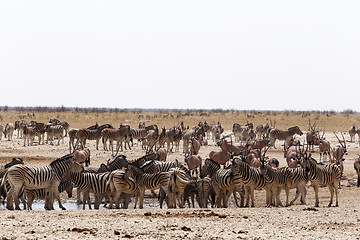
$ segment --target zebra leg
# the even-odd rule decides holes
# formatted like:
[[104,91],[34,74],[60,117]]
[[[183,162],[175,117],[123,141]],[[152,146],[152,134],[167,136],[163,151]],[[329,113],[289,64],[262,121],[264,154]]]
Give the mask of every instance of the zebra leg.
[[32,204],[34,199],[34,195],[32,194],[28,194],[26,195],[27,199],[27,204],[28,210],[32,210]]
[[81,198],[81,194],[80,196],[81,192],[81,191],[78,187],[77,189],[77,204],[81,204],[82,203]]
[[328,207],[332,207],[331,206],[333,202],[334,192],[334,187],[336,187],[332,185],[336,185],[336,183],[332,184],[334,183],[330,183],[328,186],[330,193],[331,197],[330,198],[330,203],[329,201]]
[[215,195],[215,204],[217,208],[221,208],[221,201],[223,193],[223,192],[220,188],[216,186],[216,188],[214,185]]
[[142,190],[138,190],[135,194],[135,200],[134,205],[134,209],[136,209],[137,201],[138,203],[139,193],[140,191],[144,191]]
[[82,191],[83,197],[83,210],[85,210],[86,201],[87,203],[88,201],[89,207],[90,210],[91,208],[91,204],[89,195],[88,190],[84,190]]
[[335,182],[334,187],[335,191],[336,203],[335,207],[338,207],[338,189],[336,185],[337,185]]
[[313,184],[313,188],[315,192],[315,207],[319,207],[319,203],[318,192],[319,188],[318,184]]
[[281,188],[279,187],[275,187],[276,204],[276,207],[280,206],[283,207],[283,205],[280,199]]
[[142,209],[143,209],[143,204],[145,192],[145,190],[141,190],[139,194],[140,199],[139,200],[139,208]]
[[285,186],[286,200],[285,207],[288,207],[289,205],[289,201],[288,203],[289,199],[289,188],[286,184]]
[[251,200],[251,207],[255,207],[254,202],[254,188],[252,187],[250,188]]
[[295,201],[296,201],[300,194],[300,191],[301,193],[301,199],[303,195],[303,193],[301,192],[299,187],[297,187],[296,190],[296,194],[293,200],[291,202],[290,200],[290,205],[293,205]]
[[249,207],[250,193],[250,187],[249,186],[245,186],[245,194],[246,200],[245,207]]

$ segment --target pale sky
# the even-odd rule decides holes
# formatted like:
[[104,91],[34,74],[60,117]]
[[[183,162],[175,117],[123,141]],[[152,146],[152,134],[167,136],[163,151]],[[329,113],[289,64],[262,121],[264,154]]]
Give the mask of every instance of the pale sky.
[[288,1],[217,1],[131,0],[127,1],[85,0],[59,0],[27,1],[8,0],[0,2],[0,79],[1,83],[0,106],[42,106],[136,108],[215,108],[249,110],[337,110],[352,109],[360,112],[359,96],[360,78],[360,1]]

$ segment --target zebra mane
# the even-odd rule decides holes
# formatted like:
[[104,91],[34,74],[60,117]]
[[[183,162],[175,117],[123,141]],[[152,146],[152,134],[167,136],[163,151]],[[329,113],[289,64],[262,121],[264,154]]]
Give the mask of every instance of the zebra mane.
[[293,127],[288,128],[289,131],[300,127],[296,126],[293,126]]
[[188,167],[187,169],[183,164],[179,163],[177,163],[177,167],[184,171],[188,176],[190,178],[191,178],[191,174],[189,170],[188,171]]
[[73,158],[73,154],[68,154],[64,156],[55,160],[49,164],[51,167],[58,165],[60,163],[70,159]]

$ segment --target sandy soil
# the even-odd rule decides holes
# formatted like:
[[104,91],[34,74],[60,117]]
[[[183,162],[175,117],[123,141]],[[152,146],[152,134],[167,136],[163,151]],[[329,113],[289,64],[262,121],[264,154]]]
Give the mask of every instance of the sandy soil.
[[[357,176],[353,168],[353,162],[359,152],[359,145],[356,139],[356,143],[347,142],[349,153],[346,157],[344,174],[339,195],[339,207],[327,207],[330,196],[328,188],[320,188],[320,208],[314,208],[314,191],[308,183],[307,205],[299,205],[299,201],[291,207],[265,208],[265,191],[255,191],[255,208],[236,208],[233,203],[233,199],[228,200],[232,203],[228,209],[204,209],[194,208],[160,210],[156,199],[146,198],[144,209],[111,210],[107,209],[94,210],[65,210],[45,211],[41,209],[43,202],[38,203],[41,210],[27,211],[15,211],[1,210],[2,217],[0,235],[4,239],[40,239],[44,238],[57,239],[114,239],[123,238],[146,239],[265,239],[287,238],[304,239],[359,239],[360,219],[359,195],[360,191],[355,185]],[[21,157],[28,165],[39,166],[46,165],[55,159],[68,153],[68,138],[59,146],[47,144],[28,147],[23,147],[23,140],[17,139],[15,134],[13,141],[1,140],[0,155],[0,163],[8,162],[12,157]],[[111,157],[111,153],[101,150],[95,150],[95,141],[90,141],[91,155],[91,166],[97,167]],[[281,149],[281,142],[276,141],[277,149],[268,150],[267,156],[278,158],[282,167],[286,165]],[[134,147],[131,151],[127,150],[123,152],[130,160],[142,156],[145,152],[139,147]],[[219,148],[210,140],[210,145],[201,148],[200,154],[204,160],[210,151]],[[183,161],[183,153],[171,153],[167,156],[169,161],[177,159]],[[73,209],[78,209],[75,205],[75,198],[69,199],[63,195],[64,201]],[[332,133],[327,133],[326,137],[334,147],[337,142]],[[317,147],[313,157],[320,158]],[[291,198],[295,195],[295,190],[290,190]],[[284,200],[284,192],[280,195]],[[102,144],[98,147],[102,149]]]

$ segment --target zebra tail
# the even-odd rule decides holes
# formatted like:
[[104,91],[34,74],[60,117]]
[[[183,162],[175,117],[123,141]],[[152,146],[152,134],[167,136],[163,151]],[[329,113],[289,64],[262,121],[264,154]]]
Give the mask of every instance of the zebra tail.
[[175,191],[176,181],[177,177],[175,171],[173,171],[171,175],[171,178],[169,184],[169,191],[171,192]]
[[360,173],[358,173],[358,176],[357,187],[360,187]]

